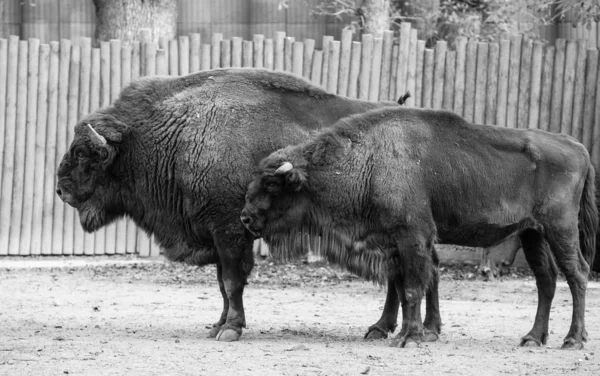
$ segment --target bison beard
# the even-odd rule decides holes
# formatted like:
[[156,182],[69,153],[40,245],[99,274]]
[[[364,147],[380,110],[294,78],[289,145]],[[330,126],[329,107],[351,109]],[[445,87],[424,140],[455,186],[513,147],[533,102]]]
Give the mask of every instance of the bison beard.
[[[123,216],[131,217],[138,226],[153,236],[169,259],[195,265],[216,264],[219,287],[223,298],[223,312],[208,335],[223,341],[237,340],[246,324],[242,297],[244,286],[254,263],[252,251],[253,238],[239,221],[239,213],[244,203],[244,193],[256,163],[276,149],[306,140],[314,130],[333,123],[344,116],[386,106],[398,106],[395,102],[368,102],[335,96],[298,78],[287,74],[251,69],[222,69],[173,78],[146,78],[135,81],[123,90],[115,103],[86,116],[75,126],[75,137],[58,170],[57,194],[66,202],[79,210],[81,224],[86,231],[93,231]],[[393,330],[396,317],[384,330]]]
[[584,322],[586,282],[594,256],[598,217],[594,194],[595,172],[586,149],[571,137],[535,130],[519,130],[470,124],[450,112],[414,109],[386,108],[344,118],[311,141],[276,151],[262,161],[253,181],[248,186],[242,221],[249,230],[262,233],[273,242],[291,242],[302,231],[308,232],[321,245],[314,248],[329,260],[365,278],[394,286],[397,296],[390,295],[390,287],[384,311],[393,313],[400,301],[406,322],[392,345],[404,346],[422,341],[429,327],[421,325],[419,302],[435,276],[434,242],[469,246],[490,247],[517,233],[538,286],[538,308],[533,327],[521,342],[522,346],[542,345],[547,341],[550,309],[556,286],[558,267],[564,273],[573,296],[573,319],[562,348],[582,348],[587,338]]

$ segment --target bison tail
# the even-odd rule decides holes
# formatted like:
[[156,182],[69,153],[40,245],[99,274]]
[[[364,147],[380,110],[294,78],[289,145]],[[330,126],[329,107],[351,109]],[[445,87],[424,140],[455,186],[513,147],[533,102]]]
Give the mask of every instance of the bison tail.
[[595,191],[595,171],[593,166],[590,162],[588,169],[586,178],[584,184],[583,194],[580,203],[579,223],[580,233],[580,245],[583,256],[592,270],[597,271],[593,266],[593,263],[596,253],[596,236],[598,228],[598,210],[596,206]]

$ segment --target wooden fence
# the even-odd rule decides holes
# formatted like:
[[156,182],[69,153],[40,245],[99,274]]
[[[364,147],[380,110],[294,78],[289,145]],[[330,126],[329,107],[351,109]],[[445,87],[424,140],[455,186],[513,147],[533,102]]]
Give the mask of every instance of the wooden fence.
[[272,39],[256,34],[251,41],[240,38],[223,39],[223,35],[215,32],[205,44],[198,33],[157,44],[147,43],[148,33],[143,30],[140,40],[131,47],[121,47],[120,41],[103,42],[99,48],[91,48],[91,39],[83,38],[74,43],[68,39],[41,45],[37,39],[21,41],[15,36],[0,40],[0,185],[0,255],[80,255],[137,253],[141,255],[156,255],[159,249],[132,222],[124,220],[92,234],[82,232],[76,211],[60,201],[54,192],[56,168],[73,137],[73,127],[81,116],[111,103],[124,85],[140,76],[161,75],[183,75],[200,70],[222,67],[257,67],[290,72],[322,86],[331,92],[350,97],[372,100],[394,100],[408,89],[413,94],[406,105],[451,110],[471,121],[508,127],[530,127],[570,134],[582,141],[591,152],[596,166],[600,166],[600,82],[598,49],[586,49],[586,41],[558,39],[554,47],[516,37],[489,44],[459,38],[456,50],[448,50],[446,42],[438,42],[433,49],[425,48],[425,42],[417,39],[417,32],[405,23],[397,40],[390,31],[381,38],[363,35],[361,42],[353,41],[350,32],[344,32],[340,41],[328,36],[323,37],[323,50],[316,50],[314,40],[298,41],[278,31]]

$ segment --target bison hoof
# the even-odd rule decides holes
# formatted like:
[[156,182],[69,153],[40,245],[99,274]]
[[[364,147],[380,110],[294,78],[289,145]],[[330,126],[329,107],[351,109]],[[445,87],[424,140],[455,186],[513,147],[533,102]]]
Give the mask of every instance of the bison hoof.
[[528,334],[528,335],[522,338],[520,343],[519,346],[524,347],[540,347],[546,341],[543,341],[539,340],[532,336],[533,335]]
[[216,338],[222,326],[215,324],[208,333],[207,338]]
[[575,350],[579,350],[584,348],[584,347],[583,343],[572,338],[567,338],[564,342],[561,348],[564,349]]
[[373,327],[368,330],[364,337],[367,340],[372,340],[385,339],[389,336],[381,329],[376,327]]
[[390,347],[405,348],[415,348],[419,347],[419,343],[412,338],[405,336],[399,338],[397,337],[391,342]]
[[425,342],[434,342],[438,340],[439,339],[439,335],[437,333],[430,331],[425,331],[423,337],[422,341]]
[[238,341],[241,335],[242,334],[232,329],[225,329],[223,330],[222,330],[217,334],[216,339],[218,341],[225,342],[229,342]]

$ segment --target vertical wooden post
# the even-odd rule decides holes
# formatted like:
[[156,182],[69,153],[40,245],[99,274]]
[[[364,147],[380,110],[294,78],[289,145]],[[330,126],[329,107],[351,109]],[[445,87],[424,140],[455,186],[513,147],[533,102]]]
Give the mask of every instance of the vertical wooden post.
[[519,89],[519,76],[521,55],[522,35],[511,37],[511,42],[509,66],[508,96],[507,103],[506,126],[512,128],[517,127],[518,117]]
[[396,85],[395,92],[391,99],[395,99],[402,95],[406,92],[406,85],[408,65],[408,58],[411,28],[411,24],[407,22],[402,22],[400,26],[400,30],[397,66]]
[[[169,64],[169,44],[170,40],[165,36],[161,36],[158,40],[158,46],[157,51],[159,50],[163,50],[164,57],[160,58],[163,59]],[[169,66],[167,65],[166,73],[162,74],[158,72],[158,68],[157,71],[157,75],[168,75],[169,70]]]
[[422,107],[427,108],[432,108],[433,85],[434,65],[434,49],[425,49],[424,60],[424,65],[422,102]]
[[188,36],[179,36],[177,49],[179,53],[179,56],[178,60],[179,66],[178,72],[180,76],[184,76],[190,73],[189,65],[190,61],[190,42]]
[[543,44],[540,42],[535,42],[533,46],[531,62],[530,94],[529,113],[528,126],[532,128],[539,128],[539,121],[541,86],[542,67],[543,67],[542,61],[543,55]]
[[[379,97],[381,101],[389,100],[390,85],[391,75],[392,55],[393,45],[393,37],[394,33],[390,30],[386,30],[383,34],[382,59],[380,90]],[[350,55],[348,59],[350,62]],[[351,42],[350,47],[351,49]]]
[[[302,78],[303,63],[304,47],[304,43],[299,41],[294,41],[292,44],[292,73]],[[339,55],[338,60],[339,62]]]
[[161,76],[166,76],[169,74],[168,70],[169,68],[168,55],[166,50],[158,48],[156,52],[156,75]]
[[489,43],[489,51],[487,71],[486,99],[485,112],[485,124],[491,125],[495,124],[497,114],[498,76],[498,70],[500,47],[498,43]]
[[304,44],[303,58],[303,62],[302,75],[305,79],[310,80],[312,68],[312,63],[314,51],[315,41],[314,39],[305,39]]
[[284,41],[284,71],[289,72],[291,73],[293,69],[292,58],[293,49],[293,45],[295,41],[295,37],[286,37]]
[[456,59],[455,80],[454,111],[457,115],[463,116],[464,106],[465,75],[466,65],[466,53],[467,39],[464,37],[458,37],[455,42],[456,44]]
[[230,68],[231,66],[231,41],[228,39],[223,39],[225,40],[221,40],[221,49],[220,47],[221,55],[221,67],[224,68]]
[[209,44],[202,44],[201,47],[201,70],[203,71],[210,70],[211,68],[211,45]]
[[322,65],[322,51],[318,50],[315,50],[314,52],[311,71],[311,82],[316,85],[320,85],[321,77],[322,71],[321,73]]
[[131,81],[131,70],[132,48],[129,46],[124,46],[121,50],[121,87],[123,88],[127,86]]
[[260,34],[255,34],[253,37],[253,66],[256,68],[264,68],[264,35]]
[[350,69],[351,54],[353,34],[352,30],[347,28],[342,30],[341,42],[340,51],[340,62],[338,80],[338,86],[337,91],[339,95],[346,96],[348,89],[348,80]]
[[329,69],[328,74],[327,85],[326,90],[331,93],[335,94],[337,93],[338,79],[339,66],[340,54],[340,41],[331,41],[329,51],[330,55],[329,60]]
[[546,130],[546,131],[550,129],[550,115],[551,111],[550,106],[552,100],[553,84],[553,76],[555,52],[555,46],[546,46],[545,51],[541,82],[540,116],[539,121],[539,129]]
[[502,39],[500,42],[500,46],[498,68],[498,87],[497,94],[498,92],[496,119],[495,124],[499,126],[506,126],[507,103],[508,99],[509,64],[510,62],[510,47],[511,43],[509,39]]
[[242,47],[243,39],[240,37],[232,37],[232,41],[231,64],[232,67],[238,68],[242,67]]
[[417,35],[417,29],[411,29],[410,33],[409,48],[408,59],[407,82],[407,90],[412,95],[406,100],[405,105],[412,107],[415,105],[416,81],[417,77],[417,42],[418,44]]
[[373,38],[373,48],[370,79],[369,89],[369,93],[368,98],[372,101],[378,101],[379,93],[379,87],[381,72],[382,47],[383,43],[383,38]]
[[532,39],[528,39],[523,41],[521,49],[521,56],[520,69],[518,105],[517,124],[518,128],[528,128],[529,113],[530,93],[531,60],[532,56]]
[[141,67],[141,45],[140,41],[134,41],[131,46],[132,50],[131,55],[131,80],[135,80],[140,77],[141,71],[140,73]]
[[153,43],[152,32],[150,28],[143,28],[139,30],[140,48],[140,76],[146,76],[148,75],[145,70],[147,65],[146,60],[147,55],[146,50],[146,45],[152,43]]
[[563,80],[565,56],[566,41],[563,39],[557,39],[555,45],[555,57],[554,66],[552,98],[550,122],[550,131],[557,133],[561,131],[562,98],[563,96]]
[[190,58],[189,67],[190,73],[194,73],[200,71],[201,51],[201,33],[190,33]]
[[[441,40],[436,43],[434,50],[434,62],[433,85],[432,108],[437,109],[441,109],[443,100],[444,76],[445,61],[447,48],[447,43]],[[403,93],[397,93],[401,95]]]
[[587,56],[585,86],[584,104],[583,125],[583,133],[582,137],[584,146],[591,152],[593,143],[591,138],[599,135],[592,133],[594,127],[594,113],[600,112],[599,107],[594,107],[596,104],[596,84],[598,80],[599,52],[595,49],[591,49],[587,51]]
[[478,124],[483,124],[485,120],[486,88],[487,90],[487,71],[489,47],[487,43],[478,43],[477,48],[477,59],[476,63],[477,67],[476,74],[476,84],[474,102],[474,106],[473,121]]
[[349,78],[348,89],[347,96],[351,98],[357,98],[358,94],[358,78],[360,71],[360,59],[362,52],[362,45],[360,42],[352,41],[351,56],[351,60]]
[[563,83],[563,96],[561,116],[561,128],[560,132],[565,134],[572,135],[573,96],[574,90],[575,68],[577,57],[577,42],[574,40],[569,40],[566,45],[565,60]]
[[[600,111],[598,110],[600,107],[600,71],[597,75],[596,86],[596,96],[595,107],[594,128],[592,134],[593,139],[592,144],[592,162],[596,168],[596,169],[600,169]],[[600,62],[598,65],[600,66]]]
[[35,175],[34,175],[36,152],[35,144],[36,140],[38,79],[39,73],[39,49],[40,43],[39,39],[31,38],[28,40],[27,75],[26,116],[24,130],[24,167],[23,190],[22,195],[23,199],[20,247],[19,254],[24,255],[30,255],[32,250],[32,242],[33,228],[42,224],[37,221],[38,216],[33,213]]
[[[69,147],[74,138],[74,128],[77,123],[79,116],[78,112],[79,104],[79,92],[81,64],[81,47],[77,45],[73,45],[71,49],[71,54],[69,75],[67,123],[65,125],[67,128],[67,138],[66,147]],[[74,208],[65,205],[65,230],[70,230],[65,232],[65,237],[72,237],[73,243],[71,250],[66,249],[74,254],[79,255],[83,254],[84,250],[84,233],[81,227],[78,214]],[[120,60],[116,63],[120,66]],[[61,152],[66,152],[66,149]]]
[[[179,69],[179,54],[178,47],[179,47],[177,39],[171,39],[168,44],[168,49],[166,52],[168,60],[168,75],[173,76],[180,76]],[[223,41],[221,41],[221,48],[223,45]]]
[[325,35],[322,39],[322,44],[323,60],[321,74],[321,86],[326,89],[327,85],[327,81],[329,72],[329,63],[330,51],[329,53],[330,46],[330,42],[333,41],[333,37]]
[[284,71],[284,48],[285,38],[286,32],[277,31],[274,42],[274,71]]
[[110,42],[110,103],[114,103],[119,96],[121,89],[121,41],[113,38]]
[[253,59],[253,42],[251,41],[246,41],[244,40],[242,44],[242,67],[252,67]]
[[474,118],[474,107],[476,84],[477,62],[477,40],[472,39],[467,42],[466,60],[465,83],[464,106],[462,115],[468,122],[473,122]]
[[274,68],[274,40],[269,38],[270,39],[265,39],[264,46],[264,68],[269,70],[273,70]]
[[223,34],[221,33],[213,33],[211,43],[211,69],[213,69],[221,67],[221,63],[220,61],[221,55],[220,51],[221,45],[221,41],[223,38]]
[[[33,228],[31,239],[31,255],[40,255],[44,245],[43,241],[44,221],[44,204],[45,188],[54,194],[55,186],[46,186],[48,181],[53,181],[53,176],[46,176],[45,163],[48,105],[47,101],[48,97],[49,62],[50,62],[50,48],[48,44],[41,44],[39,47],[38,73],[38,84],[36,89],[37,95],[36,101],[37,101],[34,142],[34,150],[35,156],[34,160],[33,207],[33,213],[34,217]],[[32,127],[27,130],[31,131]]]
[[419,40],[417,42],[416,73],[415,84],[414,105],[417,107],[422,107],[422,95],[423,87],[424,65],[425,41]]
[[455,73],[456,51],[449,50],[446,54],[444,85],[443,98],[442,108],[448,111],[453,111],[454,83],[455,85]]
[[361,64],[358,88],[358,99],[368,100],[370,78],[370,73],[372,66],[373,42],[373,36],[370,34],[362,34],[362,47]]
[[574,97],[573,102],[572,131],[571,135],[581,142],[583,138],[583,115],[584,111],[583,107],[584,103],[585,81],[584,81],[586,73],[586,47],[587,43],[584,39],[577,41],[577,57],[575,67]]

